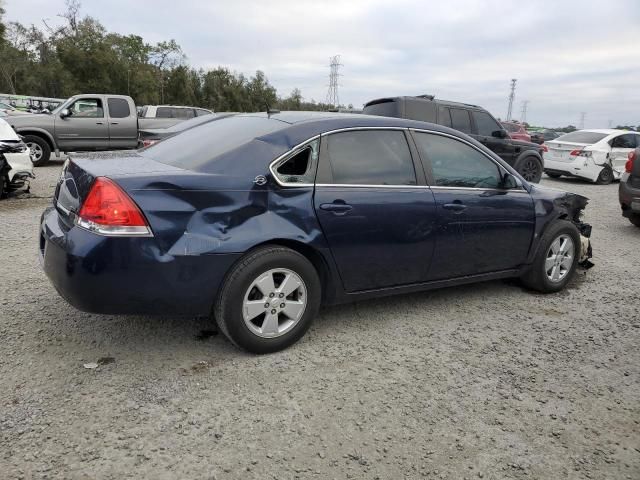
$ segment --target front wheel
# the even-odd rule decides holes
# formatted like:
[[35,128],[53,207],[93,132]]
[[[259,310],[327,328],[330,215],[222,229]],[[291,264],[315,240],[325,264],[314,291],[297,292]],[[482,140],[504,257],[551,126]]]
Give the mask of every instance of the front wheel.
[[525,286],[544,293],[555,292],[562,290],[574,275],[580,255],[581,244],[579,231],[574,224],[565,220],[557,220],[550,226],[541,238],[535,258],[529,270],[521,279]]
[[214,315],[221,331],[236,345],[252,353],[264,354],[282,350],[299,340],[309,328],[319,309],[321,296],[321,283],[317,272],[313,265],[306,257],[288,248],[277,246],[262,247],[249,253],[232,268],[226,279],[216,302]]
[[530,156],[525,158],[518,164],[517,169],[518,172],[526,181],[534,183],[539,183],[542,176],[543,168],[539,160],[532,156]]
[[24,142],[30,150],[31,159],[34,166],[39,167],[47,164],[49,161],[51,153],[51,148],[47,142],[40,137],[33,135],[26,135],[24,138]]

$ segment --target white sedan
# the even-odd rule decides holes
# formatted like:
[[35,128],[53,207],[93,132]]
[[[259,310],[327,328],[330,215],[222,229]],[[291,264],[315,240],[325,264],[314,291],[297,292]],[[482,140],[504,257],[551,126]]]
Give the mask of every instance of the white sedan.
[[583,178],[599,184],[608,184],[620,178],[623,173],[629,152],[640,146],[640,132],[635,132],[611,129],[595,129],[593,130],[581,130],[572,132],[547,142],[543,146],[544,171],[549,176],[555,178],[565,175]]
[[35,178],[33,174],[33,166],[28,148],[16,133],[6,121],[0,118],[0,198],[3,198],[11,190],[22,188],[27,188],[29,185],[29,178]]

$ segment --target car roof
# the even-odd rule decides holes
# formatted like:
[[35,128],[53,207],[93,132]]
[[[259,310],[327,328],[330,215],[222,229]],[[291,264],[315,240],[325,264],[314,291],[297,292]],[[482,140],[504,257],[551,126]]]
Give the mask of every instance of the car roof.
[[578,131],[581,131],[595,133],[607,134],[607,135],[619,133],[637,133],[635,132],[618,129],[583,129]]
[[477,105],[459,102],[450,101],[437,98],[430,96],[397,96],[395,97],[387,97],[376,99],[370,101],[365,104],[365,108],[368,106],[386,102],[390,102],[402,100],[402,99],[419,102],[432,102],[441,105],[453,106],[460,107],[476,109],[480,110],[484,110],[483,107]]

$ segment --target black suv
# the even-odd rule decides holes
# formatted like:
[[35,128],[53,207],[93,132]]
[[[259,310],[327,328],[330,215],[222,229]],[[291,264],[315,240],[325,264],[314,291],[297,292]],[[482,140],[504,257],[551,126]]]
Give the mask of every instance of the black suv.
[[527,181],[536,183],[540,181],[543,170],[542,147],[533,143],[511,139],[499,122],[488,112],[479,106],[436,99],[430,95],[407,96],[384,98],[373,100],[364,105],[363,114],[405,118],[433,123],[453,128],[469,135],[487,147],[498,155],[517,170]]

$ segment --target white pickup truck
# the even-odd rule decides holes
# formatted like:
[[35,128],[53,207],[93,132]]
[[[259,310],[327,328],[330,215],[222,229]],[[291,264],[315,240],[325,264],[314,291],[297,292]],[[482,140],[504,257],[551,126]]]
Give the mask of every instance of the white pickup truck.
[[[14,130],[24,137],[24,141],[31,150],[31,156],[34,166],[45,165],[49,160],[52,152],[91,151],[138,148],[138,128],[164,128],[190,117],[178,118],[139,118],[135,103],[130,96],[103,94],[81,94],[69,98],[49,114],[33,114],[5,117]],[[195,117],[195,110],[206,110],[189,107]]]

